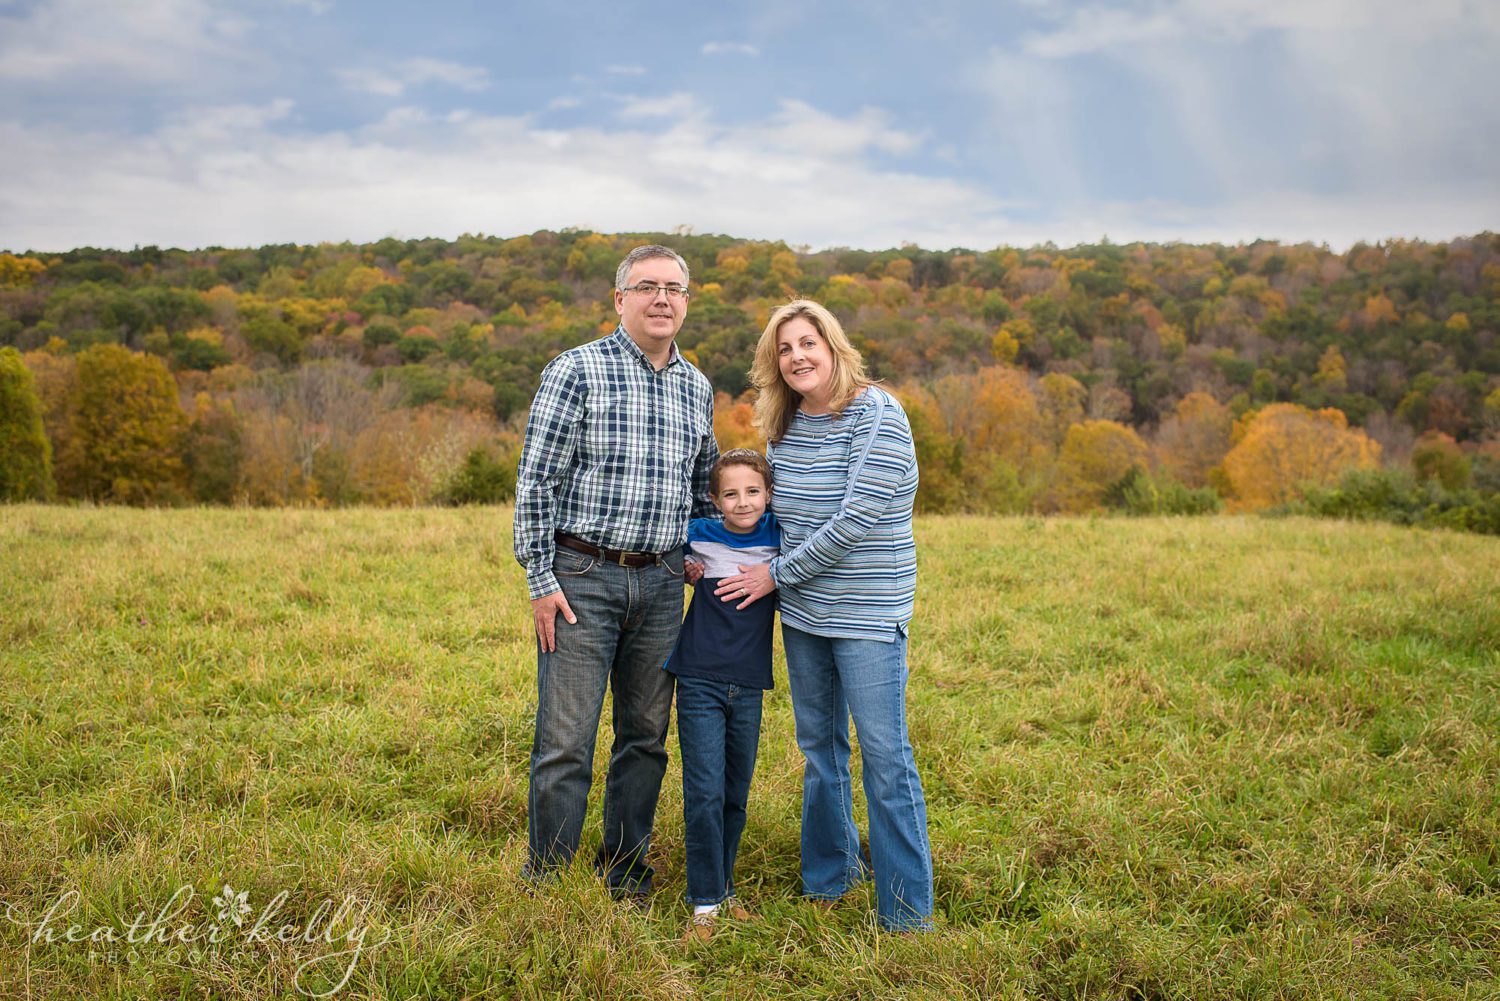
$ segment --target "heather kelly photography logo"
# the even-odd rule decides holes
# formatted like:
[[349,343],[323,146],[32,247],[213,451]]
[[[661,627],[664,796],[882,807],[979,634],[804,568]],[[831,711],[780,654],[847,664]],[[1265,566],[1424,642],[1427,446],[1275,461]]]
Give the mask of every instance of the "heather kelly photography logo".
[[348,984],[359,962],[389,941],[392,933],[375,929],[369,917],[369,904],[349,894],[337,903],[325,898],[301,921],[284,914],[290,894],[283,890],[262,904],[252,899],[249,892],[225,883],[215,895],[199,895],[191,885],[181,886],[160,906],[139,908],[129,920],[87,922],[78,918],[85,902],[81,891],[71,888],[52,900],[39,914],[28,914],[11,902],[6,905],[6,920],[24,930],[29,949],[82,949],[90,962],[117,964],[163,962],[175,966],[193,966],[208,962],[246,963],[269,958],[281,949],[298,957],[292,980],[297,991],[311,997],[330,997]]

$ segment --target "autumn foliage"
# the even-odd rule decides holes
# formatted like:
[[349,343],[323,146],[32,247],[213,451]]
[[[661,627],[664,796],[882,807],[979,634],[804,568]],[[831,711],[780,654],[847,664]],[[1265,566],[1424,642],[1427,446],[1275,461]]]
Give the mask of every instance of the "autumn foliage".
[[1262,509],[1293,500],[1303,484],[1324,485],[1336,482],[1346,470],[1374,468],[1378,463],[1381,447],[1358,430],[1349,429],[1346,415],[1335,409],[1312,411],[1294,404],[1274,404],[1247,414],[1236,425],[1233,446],[1223,460],[1223,475],[1233,506],[1247,510]]
[[[509,496],[525,415],[542,367],[558,353],[615,327],[609,292],[620,256],[642,241],[670,243],[691,263],[694,298],[677,344],[717,388],[715,426],[722,447],[763,447],[750,421],[749,356],[768,314],[792,294],[818,299],[838,314],[871,373],[903,401],[922,464],[917,506],[924,512],[1206,511],[1225,498],[1239,510],[1297,505],[1350,469],[1396,468],[1425,490],[1455,491],[1454,509],[1471,509],[1500,488],[1500,237],[1489,234],[1437,243],[1399,241],[1336,252],[1306,244],[1076,246],[809,251],[718,235],[609,234],[570,230],[515,236],[202,250],[75,251],[54,255],[0,253],[0,347],[16,347],[32,380],[27,406],[40,413],[58,498],[117,502],[339,505],[485,502]],[[34,423],[28,452],[6,445],[0,483],[37,483]]]
[[118,345],[98,345],[78,354],[75,382],[67,405],[72,433],[58,459],[58,484],[70,495],[97,501],[129,503],[162,503],[180,499],[186,490],[186,471],[182,458],[182,444],[188,421],[179,404],[176,385],[164,362],[153,356],[136,354]]

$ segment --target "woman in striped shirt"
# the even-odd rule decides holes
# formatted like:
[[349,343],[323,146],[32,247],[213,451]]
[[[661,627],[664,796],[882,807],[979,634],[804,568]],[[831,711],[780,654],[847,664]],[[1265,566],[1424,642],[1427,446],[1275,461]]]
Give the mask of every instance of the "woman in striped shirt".
[[802,848],[804,894],[828,907],[867,875],[853,818],[848,725],[852,715],[861,750],[878,912],[883,928],[901,931],[929,930],[933,906],[932,869],[924,799],[906,724],[907,634],[914,602],[916,566],[911,514],[919,476],[910,428],[900,403],[866,377],[861,358],[830,311],[815,303],[799,299],[774,312],[759,341],[750,377],[757,388],[756,425],[766,436],[777,489],[773,505],[783,531],[781,556],[722,581],[715,594],[744,606],[780,588],[782,630],[799,747],[805,757]]

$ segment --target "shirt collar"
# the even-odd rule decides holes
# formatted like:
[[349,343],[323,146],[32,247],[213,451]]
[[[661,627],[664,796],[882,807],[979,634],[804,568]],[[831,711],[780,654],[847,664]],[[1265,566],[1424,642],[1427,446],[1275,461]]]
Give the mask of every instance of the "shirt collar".
[[[610,336],[619,348],[627,352],[653,371],[656,371],[655,366],[636,342],[624,329],[622,324],[618,324]],[[664,372],[672,368],[683,360],[674,339],[670,346],[670,351],[667,364],[660,370]]]

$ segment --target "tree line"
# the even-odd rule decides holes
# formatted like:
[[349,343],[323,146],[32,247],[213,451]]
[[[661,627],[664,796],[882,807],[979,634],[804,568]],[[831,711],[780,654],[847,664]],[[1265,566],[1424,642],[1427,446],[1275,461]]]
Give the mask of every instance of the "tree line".
[[396,504],[489,501],[508,497],[526,408],[543,365],[560,351],[609,331],[616,320],[608,298],[617,261],[639,242],[667,242],[691,264],[694,297],[679,345],[716,385],[721,443],[759,445],[748,424],[747,364],[765,317],[792,295],[816,298],[838,314],[875,375],[902,397],[917,436],[923,474],[919,503],[924,511],[1173,511],[1291,509],[1365,513],[1488,530],[1500,481],[1500,241],[1491,233],[1439,243],[1397,241],[1336,252],[1309,244],[1049,246],[971,250],[820,250],[715,235],[607,234],[571,230],[515,236],[252,248],[77,250],[62,254],[0,253],[0,495],[127,503]]

